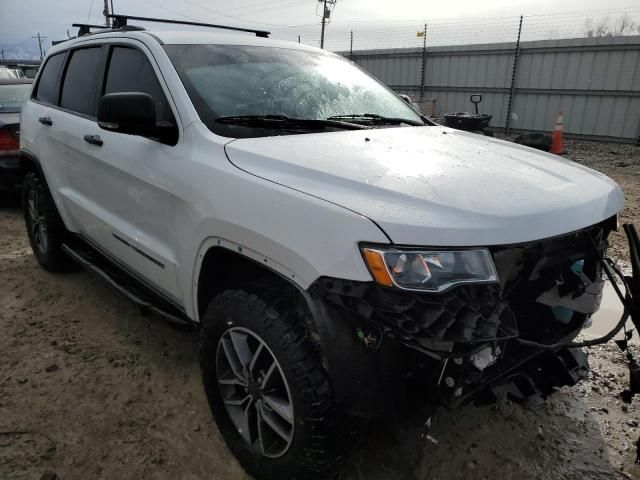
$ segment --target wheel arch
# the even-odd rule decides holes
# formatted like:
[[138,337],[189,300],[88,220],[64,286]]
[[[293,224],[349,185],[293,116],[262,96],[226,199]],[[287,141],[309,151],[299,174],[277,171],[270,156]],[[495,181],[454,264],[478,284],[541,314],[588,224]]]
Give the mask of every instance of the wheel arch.
[[[316,295],[296,281],[295,274],[278,271],[269,259],[246,255],[248,251],[241,247],[231,249],[228,242],[216,240],[210,247],[202,250],[194,276],[194,313],[198,322],[203,318],[209,302],[218,294],[229,289],[240,289],[245,285],[267,280],[270,286],[283,289],[283,294],[295,296],[307,310],[309,317],[307,325],[319,347],[325,360],[325,367],[331,376],[337,401],[346,407],[349,413],[365,417],[370,416],[375,406],[370,400],[372,393],[380,388],[376,380],[376,374],[379,357],[376,353],[366,349],[358,339],[350,315],[330,305],[322,295]],[[343,368],[345,364],[351,365],[349,369]]]
[[303,300],[305,296],[303,288],[296,281],[296,274],[275,263],[268,258],[240,246],[233,246],[228,242],[218,238],[205,242],[198,256],[194,274],[193,295],[194,313],[198,322],[202,318],[210,300],[218,294],[225,290],[239,288],[243,285],[261,280],[267,280],[297,295]]
[[54,193],[48,180],[41,162],[37,156],[31,152],[25,149],[21,149],[19,156],[19,167],[23,181],[26,174],[32,172],[36,174],[40,178],[53,201],[53,205],[61,219],[65,227],[70,231],[75,231],[73,224],[63,204]]
[[40,160],[33,154],[24,149],[20,150],[19,159],[19,168],[22,176],[26,175],[27,173],[32,172],[37,173],[46,184],[46,178],[43,171]]

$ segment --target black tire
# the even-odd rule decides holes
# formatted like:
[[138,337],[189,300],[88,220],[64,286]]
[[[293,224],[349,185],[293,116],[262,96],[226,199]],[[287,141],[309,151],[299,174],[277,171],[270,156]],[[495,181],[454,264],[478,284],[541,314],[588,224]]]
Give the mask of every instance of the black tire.
[[64,272],[76,269],[76,264],[61,248],[68,233],[58,213],[48,189],[40,177],[35,172],[28,172],[24,178],[22,192],[22,200],[25,223],[29,240],[35,257],[40,265],[46,270],[53,272]]
[[[333,479],[347,457],[357,444],[353,439],[359,437],[360,424],[340,413],[336,405],[329,377],[323,366],[322,357],[317,346],[313,344],[305,324],[304,309],[298,307],[280,291],[251,294],[241,290],[228,290],[215,297],[208,306],[203,321],[200,344],[200,361],[204,385],[210,407],[219,429],[227,445],[246,471],[259,480],[312,479]],[[249,331],[263,341],[281,368],[293,407],[292,438],[285,452],[275,458],[264,455],[255,444],[251,445],[238,431],[224,403],[218,380],[217,361],[218,346],[223,336],[240,329]]]

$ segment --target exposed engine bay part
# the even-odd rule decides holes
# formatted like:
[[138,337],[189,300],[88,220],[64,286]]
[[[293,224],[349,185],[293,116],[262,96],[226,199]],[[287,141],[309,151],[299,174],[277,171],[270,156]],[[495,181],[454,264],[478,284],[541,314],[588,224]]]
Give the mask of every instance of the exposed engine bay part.
[[[626,278],[612,260],[603,256],[599,251],[594,242],[594,249],[598,254],[598,260],[620,300],[624,308],[623,313],[618,323],[608,334],[596,339],[579,342],[563,342],[548,344],[518,338],[517,341],[522,344],[549,350],[560,348],[584,347],[596,345],[608,342],[625,327],[626,322],[630,316],[636,328],[640,330],[640,255],[640,240],[634,226],[630,224],[624,224],[624,230],[628,238],[633,275]],[[623,294],[614,277],[614,273],[618,276],[625,290]]]
[[581,293],[575,291],[569,292],[563,292],[564,283],[560,283],[538,297],[537,301],[542,304],[552,307],[556,316],[560,321],[564,321],[570,312],[577,312],[590,315],[596,312],[600,306],[604,284],[604,280],[599,280],[591,281],[582,274],[584,278],[584,285]]
[[474,354],[470,357],[471,362],[476,369],[480,371],[484,371],[488,367],[492,365],[496,362],[499,357],[500,353],[499,347],[496,347],[495,355],[493,348],[487,347],[482,350]]

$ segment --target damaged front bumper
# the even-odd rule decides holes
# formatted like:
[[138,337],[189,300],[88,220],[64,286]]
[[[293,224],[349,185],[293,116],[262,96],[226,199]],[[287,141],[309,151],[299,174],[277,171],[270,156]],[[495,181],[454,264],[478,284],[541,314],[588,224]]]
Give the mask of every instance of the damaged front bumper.
[[[525,244],[491,248],[501,284],[459,286],[442,293],[409,292],[365,282],[354,282],[322,277],[310,289],[311,296],[329,304],[331,309],[349,320],[349,328],[358,338],[362,347],[377,350],[388,338],[424,355],[426,368],[416,373],[427,379],[426,387],[442,404],[452,407],[472,400],[489,401],[502,394],[521,402],[540,402],[558,387],[577,384],[588,372],[587,356],[581,349],[573,347],[572,342],[599,307],[603,285],[603,269],[608,235],[615,227],[615,218],[592,227],[559,237]],[[640,263],[637,259],[640,245],[629,235],[635,276],[627,279],[632,289],[640,290]]]

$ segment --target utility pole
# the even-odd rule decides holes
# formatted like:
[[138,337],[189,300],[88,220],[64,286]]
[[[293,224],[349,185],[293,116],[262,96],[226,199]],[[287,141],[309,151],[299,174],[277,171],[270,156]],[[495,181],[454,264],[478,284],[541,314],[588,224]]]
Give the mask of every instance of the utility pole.
[[349,59],[352,60],[353,56],[353,30],[351,30],[350,33],[350,50]]
[[327,10],[326,6],[327,4],[327,0],[323,0],[322,19],[321,35],[320,48],[324,48],[325,24],[326,26],[326,12]]
[[38,32],[37,36],[32,36],[32,38],[36,39],[37,37],[38,41],[40,54],[40,59],[42,62],[43,58],[42,40],[48,37],[44,36],[41,36],[39,32]]
[[322,13],[322,24],[321,31],[320,48],[324,48],[325,29],[328,18],[329,20],[331,10],[327,9],[327,5],[335,5],[337,0],[317,0],[322,3],[323,12]]
[[111,26],[110,18],[107,16],[110,14],[109,5],[109,0],[104,0],[104,5],[103,14],[105,17],[105,24],[109,29]]

